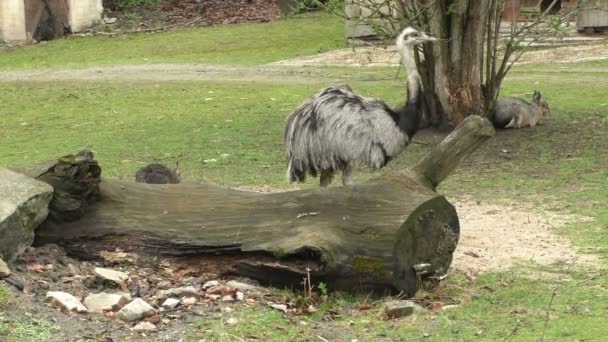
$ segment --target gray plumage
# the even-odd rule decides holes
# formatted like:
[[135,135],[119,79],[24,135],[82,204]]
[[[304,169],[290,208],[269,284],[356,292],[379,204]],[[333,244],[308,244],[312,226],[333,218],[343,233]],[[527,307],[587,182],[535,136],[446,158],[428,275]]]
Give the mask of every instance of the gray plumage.
[[381,100],[356,94],[348,85],[333,86],[321,90],[305,101],[287,117],[284,134],[284,142],[288,159],[287,177],[289,182],[304,182],[308,174],[313,177],[320,176],[321,187],[329,185],[334,173],[341,171],[344,185],[351,184],[353,166],[360,164],[376,169],[382,168],[408,145],[418,126],[418,114],[420,82],[413,57],[413,47],[424,42],[436,40],[409,26],[398,36],[397,45],[401,52],[404,64],[408,70],[408,89],[409,97],[406,105],[394,110]]
[[176,184],[181,182],[181,175],[179,169],[179,163],[176,163],[176,168],[170,169],[162,164],[157,163],[153,163],[139,169],[136,174],[136,182],[142,183],[155,184]]
[[399,153],[409,142],[409,136],[399,129],[391,115],[391,109],[381,100],[356,95],[349,86],[343,85],[323,89],[298,107],[288,118],[285,129],[285,144],[289,160],[287,173],[290,182],[305,182],[307,172],[314,177],[324,172],[328,177],[337,171],[350,170],[353,162],[359,162],[375,169],[383,167],[391,158]]

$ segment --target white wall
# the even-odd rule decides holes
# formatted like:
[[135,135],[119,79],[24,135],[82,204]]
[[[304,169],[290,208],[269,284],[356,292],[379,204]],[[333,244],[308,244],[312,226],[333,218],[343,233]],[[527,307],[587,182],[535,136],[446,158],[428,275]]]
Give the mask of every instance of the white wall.
[[[68,0],[68,5],[70,13],[69,16],[69,22],[72,32],[78,32],[96,24],[101,21],[103,9],[102,0]],[[0,0],[1,2],[6,0]]]
[[24,0],[0,0],[0,19],[1,33],[0,40],[10,43],[18,43],[25,42],[27,39],[25,23],[25,15]]

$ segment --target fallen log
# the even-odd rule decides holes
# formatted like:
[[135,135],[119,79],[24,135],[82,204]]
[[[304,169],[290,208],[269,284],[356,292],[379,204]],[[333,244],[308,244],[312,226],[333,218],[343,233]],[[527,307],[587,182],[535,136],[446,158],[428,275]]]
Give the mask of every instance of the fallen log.
[[229,189],[206,183],[146,184],[105,178],[99,183],[98,167],[91,155],[64,157],[51,166],[44,166],[44,177],[36,177],[52,184],[60,201],[69,198],[74,210],[51,204],[51,215],[36,232],[36,244],[57,243],[73,255],[90,256],[104,250],[121,249],[162,256],[241,255],[227,271],[255,279],[264,284],[298,287],[309,271],[314,282],[325,282],[329,288],[349,290],[391,290],[413,295],[421,278],[431,277],[440,278],[448,271],[459,236],[459,222],[455,208],[441,195],[434,190],[460,162],[495,133],[488,120],[471,115],[412,169],[387,173],[366,183],[347,187],[335,187],[267,194]]

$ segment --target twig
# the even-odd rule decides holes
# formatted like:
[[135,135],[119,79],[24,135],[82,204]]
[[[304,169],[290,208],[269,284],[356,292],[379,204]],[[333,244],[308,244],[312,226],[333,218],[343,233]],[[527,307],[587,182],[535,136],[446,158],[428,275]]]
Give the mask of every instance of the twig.
[[13,286],[19,290],[19,291],[23,291],[25,287],[25,284],[21,281],[12,276],[4,279],[3,279],[5,282]]
[[509,334],[510,335],[507,335],[503,341],[506,341],[512,337],[518,330],[520,326],[521,321],[518,318],[515,324],[515,325]]
[[[544,341],[546,331],[548,327],[551,309],[555,298],[560,290],[560,288],[558,285],[552,292],[551,296],[546,312],[541,340]],[[562,291],[568,289],[577,287],[583,284],[593,280],[597,278],[603,274],[599,273],[587,278],[570,286],[561,289]]]
[[549,302],[549,304],[547,308],[545,318],[542,335],[541,337],[541,341],[544,341],[545,337],[546,330],[548,327],[550,315],[551,308],[555,298],[557,295],[557,288],[555,288],[552,292],[551,298]]
[[318,335],[317,334],[317,338],[324,342],[330,342],[328,340]]

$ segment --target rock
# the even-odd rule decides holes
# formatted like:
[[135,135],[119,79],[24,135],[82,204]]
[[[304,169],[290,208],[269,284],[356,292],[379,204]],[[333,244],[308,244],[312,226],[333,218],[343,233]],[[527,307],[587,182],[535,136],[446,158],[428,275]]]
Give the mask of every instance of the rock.
[[145,319],[145,321],[149,322],[156,325],[157,324],[161,322],[161,317],[158,315],[154,315]]
[[226,295],[222,297],[222,301],[227,302],[231,302],[235,300],[233,296],[231,295]]
[[0,256],[7,262],[12,262],[32,244],[35,230],[46,218],[49,212],[48,207],[52,197],[53,189],[49,184],[35,180],[26,176],[0,167]]
[[226,285],[237,289],[244,292],[253,290],[260,289],[260,287],[253,285],[248,284],[232,280],[226,283]]
[[104,17],[104,19],[103,19],[106,24],[111,24],[116,23],[116,22],[118,19],[114,17]]
[[408,316],[414,314],[415,308],[415,303],[411,301],[407,300],[399,300],[395,301],[391,301],[384,304],[384,311],[386,315],[390,318],[398,318]]
[[180,301],[180,300],[173,298],[169,298],[165,300],[161,306],[166,309],[173,309],[179,305]]
[[283,311],[283,312],[287,313],[287,309],[288,309],[287,305],[283,304],[278,304],[268,303],[269,306],[277,310]]
[[10,276],[12,272],[11,271],[7,264],[0,258],[0,279],[5,278]]
[[186,298],[182,298],[181,303],[184,305],[189,306],[195,304],[197,302],[197,298],[193,297],[184,297]]
[[154,324],[147,321],[143,321],[134,326],[133,329],[135,331],[155,331],[158,329],[157,328]]
[[157,297],[164,299],[165,298],[172,297],[176,297],[180,298],[185,297],[199,297],[199,293],[197,289],[192,286],[187,286],[189,287],[182,287],[168,290],[160,291]]
[[214,287],[219,285],[219,282],[214,280],[210,281],[208,281],[203,284],[202,288],[205,290],[209,288]]
[[232,325],[233,326],[238,324],[238,320],[236,318],[232,317],[230,318],[225,322],[229,325]]
[[152,316],[156,314],[156,310],[141,298],[137,298],[125,306],[119,311],[118,311],[117,315],[121,320],[129,322],[141,320],[141,319]]
[[118,271],[111,269],[97,267],[93,270],[98,277],[108,281],[110,281],[120,285],[121,284],[128,280],[128,276],[125,272]]
[[237,293],[236,291],[236,298],[238,301],[242,301],[246,298],[244,298],[244,294],[242,292],[238,291]]
[[210,287],[205,291],[209,294],[221,294],[222,296],[231,295],[237,292],[238,291],[234,288],[224,285],[217,285],[219,286]]
[[57,291],[49,291],[46,295],[45,302],[49,303],[54,306],[61,308],[63,311],[70,312],[84,313],[88,312],[87,308],[75,297],[68,293]]
[[123,293],[99,293],[97,294],[91,294],[85,298],[84,303],[88,310],[92,312],[96,312],[100,313],[108,311],[115,311],[119,310],[127,304],[130,300],[131,296]]
[[458,305],[444,305],[443,307],[442,305],[442,310],[448,310],[452,309],[457,308],[460,306]]

